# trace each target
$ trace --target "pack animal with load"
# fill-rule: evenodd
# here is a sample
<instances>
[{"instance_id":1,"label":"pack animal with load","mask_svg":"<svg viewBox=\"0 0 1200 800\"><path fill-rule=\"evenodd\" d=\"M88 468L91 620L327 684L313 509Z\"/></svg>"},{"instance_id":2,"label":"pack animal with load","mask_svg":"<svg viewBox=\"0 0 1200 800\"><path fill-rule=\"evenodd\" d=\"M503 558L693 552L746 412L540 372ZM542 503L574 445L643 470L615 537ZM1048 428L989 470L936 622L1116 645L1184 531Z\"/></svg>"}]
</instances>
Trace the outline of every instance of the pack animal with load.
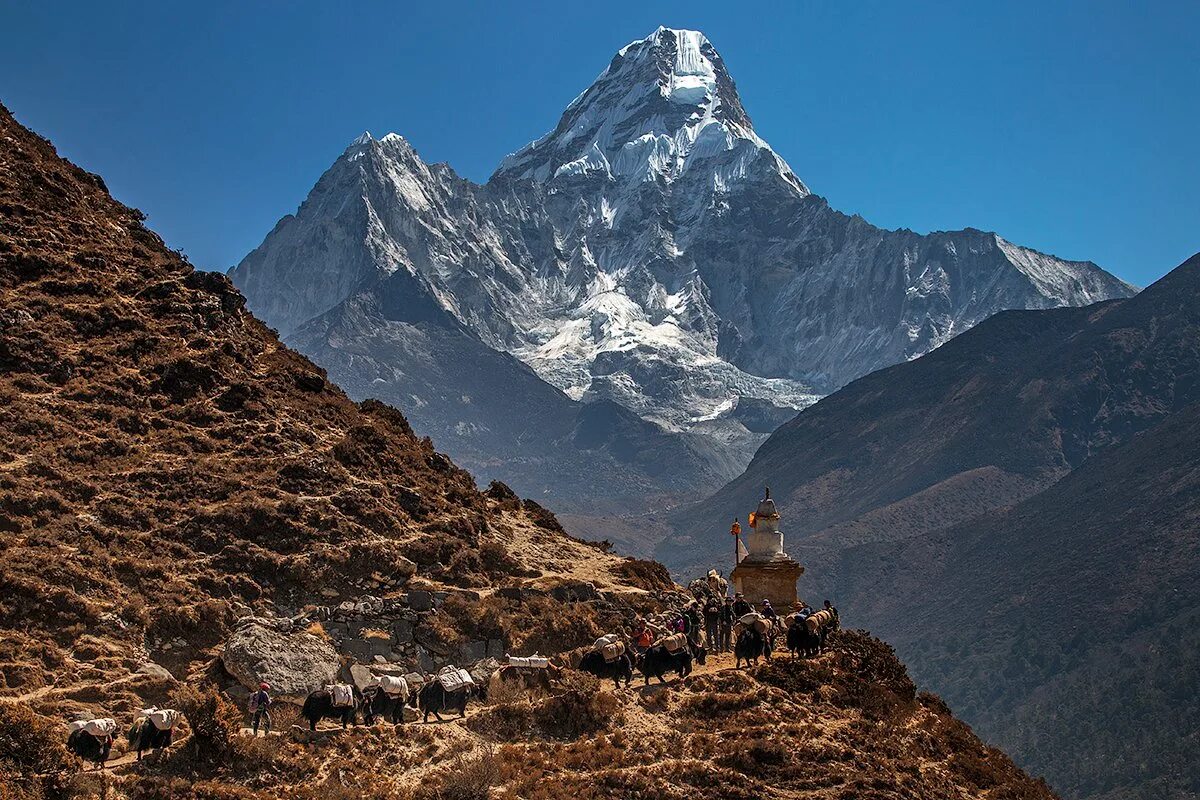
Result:
<instances>
[{"instance_id":1,"label":"pack animal with load","mask_svg":"<svg viewBox=\"0 0 1200 800\"><path fill-rule=\"evenodd\" d=\"M438 721L442 721L441 712L457 711L461 719L464 717L468 701L476 687L473 679L467 671L448 665L440 671L435 679L422 687L418 694L418 706L423 715L423 721L428 722L429 715L433 714Z\"/></svg>"},{"instance_id":2,"label":"pack animal with load","mask_svg":"<svg viewBox=\"0 0 1200 800\"><path fill-rule=\"evenodd\" d=\"M357 724L357 712L363 701L362 693L354 686L343 684L335 684L312 692L307 696L301 710L301 716L308 721L310 729L315 731L318 722L322 719L331 719L340 721L344 730L350 725Z\"/></svg>"},{"instance_id":3,"label":"pack animal with load","mask_svg":"<svg viewBox=\"0 0 1200 800\"><path fill-rule=\"evenodd\" d=\"M160 709L153 707L142 710L127 733L127 740L131 748L136 751L137 760L141 761L144 750L159 751L170 746L173 739L173 732L181 717L180 711L172 709Z\"/></svg>"},{"instance_id":4,"label":"pack animal with load","mask_svg":"<svg viewBox=\"0 0 1200 800\"><path fill-rule=\"evenodd\" d=\"M118 729L117 723L112 718L98 718L100 719L82 720L68 724L67 749L84 761L92 763L97 769L102 768L111 751L114 735Z\"/></svg>"},{"instance_id":5,"label":"pack animal with load","mask_svg":"<svg viewBox=\"0 0 1200 800\"><path fill-rule=\"evenodd\" d=\"M365 725L373 725L377 718L396 724L403 722L403 711L410 699L410 687L404 677L392 675L380 675L363 690L363 713Z\"/></svg>"},{"instance_id":6,"label":"pack animal with load","mask_svg":"<svg viewBox=\"0 0 1200 800\"><path fill-rule=\"evenodd\" d=\"M581 657L578 668L601 679L612 679L617 689L621 688L621 681L627 686L632 682L634 665L630 656L625 650L624 644L616 634L610 634L597 640L591 649Z\"/></svg>"},{"instance_id":7,"label":"pack animal with load","mask_svg":"<svg viewBox=\"0 0 1200 800\"><path fill-rule=\"evenodd\" d=\"M681 678L687 677L692 672L694 660L703 665L706 661L707 650L703 645L692 645L684 634L676 634L655 644L641 657L638 666L644 677L645 685L649 685L651 677L656 677L661 683L665 683L664 674L673 671Z\"/></svg>"}]
</instances>

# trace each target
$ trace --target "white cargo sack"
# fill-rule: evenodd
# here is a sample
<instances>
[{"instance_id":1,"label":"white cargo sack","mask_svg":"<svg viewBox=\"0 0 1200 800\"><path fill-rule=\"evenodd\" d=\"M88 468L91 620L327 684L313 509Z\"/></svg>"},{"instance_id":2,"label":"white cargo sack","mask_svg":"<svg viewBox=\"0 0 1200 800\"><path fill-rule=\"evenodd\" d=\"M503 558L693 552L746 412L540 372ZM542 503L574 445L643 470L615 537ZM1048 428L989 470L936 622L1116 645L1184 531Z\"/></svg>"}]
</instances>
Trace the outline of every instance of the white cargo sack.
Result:
<instances>
[{"instance_id":1,"label":"white cargo sack","mask_svg":"<svg viewBox=\"0 0 1200 800\"><path fill-rule=\"evenodd\" d=\"M611 662L617 659L623 655L625 651L624 642L617 641L606 645L600 650L606 662Z\"/></svg>"},{"instance_id":2,"label":"white cargo sack","mask_svg":"<svg viewBox=\"0 0 1200 800\"><path fill-rule=\"evenodd\" d=\"M141 713L143 719L148 719L158 731L172 730L177 725L181 715L179 711L172 709L160 709L152 707L147 709L143 709Z\"/></svg>"},{"instance_id":3,"label":"white cargo sack","mask_svg":"<svg viewBox=\"0 0 1200 800\"><path fill-rule=\"evenodd\" d=\"M82 729L93 736L99 738L103 738L111 736L115 734L117 730L117 724L113 718L102 718L87 721L82 725Z\"/></svg>"},{"instance_id":4,"label":"white cargo sack","mask_svg":"<svg viewBox=\"0 0 1200 800\"><path fill-rule=\"evenodd\" d=\"M663 639L659 642L667 651L672 653L677 652L685 647L687 643L687 638L685 634L681 633L676 633Z\"/></svg>"},{"instance_id":5,"label":"white cargo sack","mask_svg":"<svg viewBox=\"0 0 1200 800\"><path fill-rule=\"evenodd\" d=\"M377 678L377 684L382 691L390 697L396 698L407 699L409 695L409 688L407 683L403 677L388 675L382 675Z\"/></svg>"},{"instance_id":6,"label":"white cargo sack","mask_svg":"<svg viewBox=\"0 0 1200 800\"><path fill-rule=\"evenodd\" d=\"M549 658L535 654L529 657L507 656L508 665L512 667L521 667L543 669L548 668L549 664Z\"/></svg>"},{"instance_id":7,"label":"white cargo sack","mask_svg":"<svg viewBox=\"0 0 1200 800\"><path fill-rule=\"evenodd\" d=\"M444 668L438 674L438 678L445 690L449 692L455 691L468 686L475 686L474 681L469 673L464 669L459 669L451 666Z\"/></svg>"},{"instance_id":8,"label":"white cargo sack","mask_svg":"<svg viewBox=\"0 0 1200 800\"><path fill-rule=\"evenodd\" d=\"M593 646L593 650L598 651L603 651L605 647L616 643L620 641L619 635L611 632L610 634L603 636L596 640Z\"/></svg>"},{"instance_id":9,"label":"white cargo sack","mask_svg":"<svg viewBox=\"0 0 1200 800\"><path fill-rule=\"evenodd\" d=\"M353 687L347 684L335 684L328 687L331 697L331 701L334 708L344 708L354 706L354 700Z\"/></svg>"},{"instance_id":10,"label":"white cargo sack","mask_svg":"<svg viewBox=\"0 0 1200 800\"><path fill-rule=\"evenodd\" d=\"M76 720L68 723L68 734L72 734L84 728L87 723L87 720Z\"/></svg>"}]
</instances>

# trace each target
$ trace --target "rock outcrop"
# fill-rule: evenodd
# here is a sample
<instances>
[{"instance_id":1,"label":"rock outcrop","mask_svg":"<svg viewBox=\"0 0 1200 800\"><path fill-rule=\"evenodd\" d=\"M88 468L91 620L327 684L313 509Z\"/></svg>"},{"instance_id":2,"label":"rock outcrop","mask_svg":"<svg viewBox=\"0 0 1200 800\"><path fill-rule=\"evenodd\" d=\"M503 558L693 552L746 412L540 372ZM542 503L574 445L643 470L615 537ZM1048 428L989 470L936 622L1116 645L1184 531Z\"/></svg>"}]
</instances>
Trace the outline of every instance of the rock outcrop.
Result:
<instances>
[{"instance_id":1,"label":"rock outcrop","mask_svg":"<svg viewBox=\"0 0 1200 800\"><path fill-rule=\"evenodd\" d=\"M304 631L287 633L256 622L239 627L227 641L221 655L222 666L247 689L256 690L261 682L269 683L273 694L280 698L294 701L301 700L313 689L332 683L338 674L341 664L338 654L327 640Z\"/></svg>"}]
</instances>

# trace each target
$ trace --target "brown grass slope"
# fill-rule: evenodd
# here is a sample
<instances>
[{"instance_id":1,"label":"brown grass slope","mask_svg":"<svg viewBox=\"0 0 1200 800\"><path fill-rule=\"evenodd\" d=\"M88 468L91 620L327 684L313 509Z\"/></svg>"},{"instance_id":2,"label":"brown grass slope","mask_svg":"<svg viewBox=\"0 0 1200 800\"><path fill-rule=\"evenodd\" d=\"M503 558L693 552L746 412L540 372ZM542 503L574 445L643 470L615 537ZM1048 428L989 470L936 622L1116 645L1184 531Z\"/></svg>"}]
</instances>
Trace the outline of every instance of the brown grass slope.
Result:
<instances>
[{"instance_id":1,"label":"brown grass slope","mask_svg":"<svg viewBox=\"0 0 1200 800\"><path fill-rule=\"evenodd\" d=\"M538 573L508 541L539 535L567 574L577 568L601 586L624 582L607 571L621 562L554 531L553 517L478 492L470 476L413 434L401 413L375 402L352 403L307 360L282 346L273 333L244 310L242 298L223 276L195 271L141 224L141 214L112 200L100 179L58 158L51 146L0 111L0 631L0 692L26 693L68 674L121 677L149 658L153 643L183 637L189 648L166 659L180 665L218 641L234 614L319 601L318 588L353 594L364 575L401 573L411 558L425 582L481 587Z\"/></svg>"},{"instance_id":2,"label":"brown grass slope","mask_svg":"<svg viewBox=\"0 0 1200 800\"><path fill-rule=\"evenodd\" d=\"M111 200L100 179L72 166L0 108L0 798L389 798L786 797L1049 799L1049 790L982 743L934 697L920 696L888 646L857 631L838 634L822 659L734 672L719 658L675 686L617 692L573 671L551 696L502 695L461 723L250 738L240 735L241 713L205 679L205 669L235 616L292 610L332 592L354 596L374 573L405 574L416 563L417 584L476 587L481 597L451 596L435 619L443 639L507 625L510 641L542 649L574 647L613 623L590 606L542 597L513 608L495 585L583 580L637 599L639 587L664 588L660 565L620 559L565 536L550 513L496 486L481 495L468 475L413 434L399 412L375 402L354 404L250 315L224 277L196 272L142 225L140 214ZM167 702L185 711L187 737L161 759L82 777L63 748L62 720L75 711L103 711L126 723L147 702ZM162 674L161 663L188 682L181 687Z\"/></svg>"},{"instance_id":3,"label":"brown grass slope","mask_svg":"<svg viewBox=\"0 0 1200 800\"><path fill-rule=\"evenodd\" d=\"M616 798L635 800L755 800L762 798L821 800L1053 800L1046 783L1028 778L1001 752L985 745L934 696L918 692L890 647L859 631L834 634L829 652L812 662L780 659L743 671L732 670L726 660L664 686L617 691L574 671L550 694L510 691L462 721L310 734L295 729L260 740L236 734L238 713L217 695L194 695L184 704L197 732L158 761L118 771L108 789L119 798L191 800L265 800L285 795L301 798L365 798L369 800L569 800ZM52 767L59 748L50 729L34 728L41 755L21 753L31 764ZM83 796L101 786L95 777L60 778L68 796ZM8 722L37 723L28 717L8 716L0 705L0 739Z\"/></svg>"}]
</instances>

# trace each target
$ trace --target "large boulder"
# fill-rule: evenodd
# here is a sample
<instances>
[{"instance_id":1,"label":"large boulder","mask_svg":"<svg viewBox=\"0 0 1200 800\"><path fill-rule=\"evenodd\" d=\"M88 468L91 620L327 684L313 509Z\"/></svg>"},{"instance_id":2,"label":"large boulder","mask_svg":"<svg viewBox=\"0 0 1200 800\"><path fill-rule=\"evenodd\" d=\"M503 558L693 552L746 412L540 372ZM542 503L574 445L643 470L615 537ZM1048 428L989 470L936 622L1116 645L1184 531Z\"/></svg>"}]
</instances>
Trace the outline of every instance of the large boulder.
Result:
<instances>
[{"instance_id":1,"label":"large boulder","mask_svg":"<svg viewBox=\"0 0 1200 800\"><path fill-rule=\"evenodd\" d=\"M256 622L239 628L228 639L221 657L224 668L245 687L255 690L263 680L270 684L272 694L280 699L301 700L312 690L334 681L340 666L340 658L333 646L324 639L306 632L286 633Z\"/></svg>"}]
</instances>

